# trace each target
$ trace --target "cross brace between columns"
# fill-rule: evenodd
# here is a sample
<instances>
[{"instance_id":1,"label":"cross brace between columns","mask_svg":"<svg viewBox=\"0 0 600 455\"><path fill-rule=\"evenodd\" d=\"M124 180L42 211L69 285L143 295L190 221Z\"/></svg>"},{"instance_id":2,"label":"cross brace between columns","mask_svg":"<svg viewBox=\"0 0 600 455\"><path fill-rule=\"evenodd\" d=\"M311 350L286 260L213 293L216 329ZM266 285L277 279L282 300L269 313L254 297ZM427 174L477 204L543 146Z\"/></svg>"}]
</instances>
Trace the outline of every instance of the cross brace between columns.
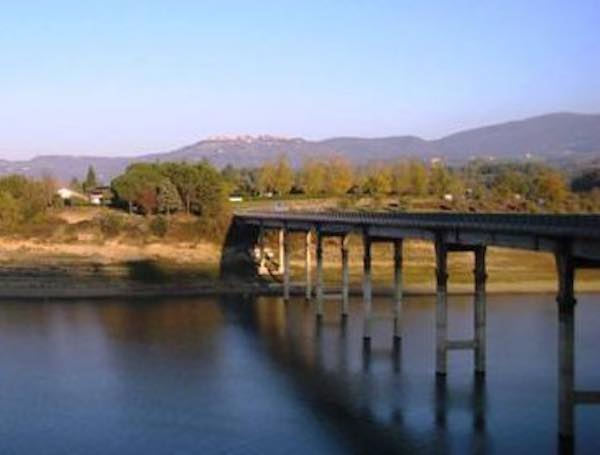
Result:
<instances>
[{"instance_id":1,"label":"cross brace between columns","mask_svg":"<svg viewBox=\"0 0 600 455\"><path fill-rule=\"evenodd\" d=\"M451 350L457 350L476 349L476 339L470 339L468 340L448 340L446 343L446 349Z\"/></svg>"},{"instance_id":2,"label":"cross brace between columns","mask_svg":"<svg viewBox=\"0 0 600 455\"><path fill-rule=\"evenodd\" d=\"M590 391L576 390L572 393L574 393L574 400L575 404L588 405L600 405L600 391Z\"/></svg>"}]
</instances>

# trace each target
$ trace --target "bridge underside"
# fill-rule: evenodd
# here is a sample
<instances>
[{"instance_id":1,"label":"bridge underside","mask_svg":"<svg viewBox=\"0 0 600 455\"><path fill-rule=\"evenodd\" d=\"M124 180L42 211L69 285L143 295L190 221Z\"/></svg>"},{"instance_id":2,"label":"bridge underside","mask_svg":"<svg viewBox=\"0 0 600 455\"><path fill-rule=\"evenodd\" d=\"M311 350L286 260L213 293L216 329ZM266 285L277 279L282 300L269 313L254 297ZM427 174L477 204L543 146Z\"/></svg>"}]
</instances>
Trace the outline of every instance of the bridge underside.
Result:
<instances>
[{"instance_id":1,"label":"bridge underside","mask_svg":"<svg viewBox=\"0 0 600 455\"><path fill-rule=\"evenodd\" d=\"M532 233L499 231L463 228L447 229L425 229L387 226L365 225L356 225L341 223L312 222L304 221L267 220L247 218L242 223L268 229L285 229L292 232L320 231L323 235L336 236L342 236L354 233L366 234L375 241L379 240L392 241L396 239L413 239L434 241L440 234L446 243L470 247L479 246L494 246L537 251L554 252L567 241L570 245L572 258L584 267L600 267L600 239L566 237Z\"/></svg>"}]
</instances>

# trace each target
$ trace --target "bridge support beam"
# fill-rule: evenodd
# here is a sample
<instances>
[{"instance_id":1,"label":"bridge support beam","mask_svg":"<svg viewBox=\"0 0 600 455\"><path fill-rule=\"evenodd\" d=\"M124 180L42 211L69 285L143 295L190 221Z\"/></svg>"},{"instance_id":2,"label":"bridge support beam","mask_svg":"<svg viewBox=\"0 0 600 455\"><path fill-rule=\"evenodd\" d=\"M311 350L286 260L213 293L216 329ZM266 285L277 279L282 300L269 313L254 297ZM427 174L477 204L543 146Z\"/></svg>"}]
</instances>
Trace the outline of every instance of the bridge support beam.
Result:
<instances>
[{"instance_id":1,"label":"bridge support beam","mask_svg":"<svg viewBox=\"0 0 600 455\"><path fill-rule=\"evenodd\" d=\"M401 340L402 336L403 297L403 239L398 239L394 241L394 342L396 343Z\"/></svg>"},{"instance_id":2,"label":"bridge support beam","mask_svg":"<svg viewBox=\"0 0 600 455\"><path fill-rule=\"evenodd\" d=\"M575 307L576 301L574 291L575 265L571 253L570 245L566 243L559 246L555 254L555 260L558 277L558 291L557 298L559 317L559 344L558 348L559 366L558 370L559 376L558 423L560 439L569 441L573 438L575 429L575 344L574 331Z\"/></svg>"},{"instance_id":3,"label":"bridge support beam","mask_svg":"<svg viewBox=\"0 0 600 455\"><path fill-rule=\"evenodd\" d=\"M278 274L282 276L284 269L284 235L285 237L284 229L279 229L278 232Z\"/></svg>"},{"instance_id":4,"label":"bridge support beam","mask_svg":"<svg viewBox=\"0 0 600 455\"><path fill-rule=\"evenodd\" d=\"M345 319L348 315L349 309L349 247L349 235L345 235L341 237L341 251L342 273L342 286L341 317Z\"/></svg>"},{"instance_id":5,"label":"bridge support beam","mask_svg":"<svg viewBox=\"0 0 600 455\"><path fill-rule=\"evenodd\" d=\"M447 284L448 279L447 266L447 255L448 253L447 246L439 234L435 241L436 263L436 374L440 376L446 375L447 369Z\"/></svg>"},{"instance_id":6,"label":"bridge support beam","mask_svg":"<svg viewBox=\"0 0 600 455\"><path fill-rule=\"evenodd\" d=\"M307 301L311 299L312 295L312 262L311 258L312 240L312 234L310 230L305 233L305 297Z\"/></svg>"},{"instance_id":7,"label":"bridge support beam","mask_svg":"<svg viewBox=\"0 0 600 455\"><path fill-rule=\"evenodd\" d=\"M324 294L323 285L323 235L320 230L317 230L316 235L316 269L317 267L316 276L316 291L315 314L318 319L322 318L323 312L323 292Z\"/></svg>"},{"instance_id":8,"label":"bridge support beam","mask_svg":"<svg viewBox=\"0 0 600 455\"><path fill-rule=\"evenodd\" d=\"M366 232L363 235L363 293L364 313L364 320L363 339L365 343L370 344L372 323L372 272L371 255L372 243L371 239Z\"/></svg>"},{"instance_id":9,"label":"bridge support beam","mask_svg":"<svg viewBox=\"0 0 600 455\"><path fill-rule=\"evenodd\" d=\"M290 233L288 229L284 229L280 232L283 232L283 276L284 298L285 301L288 301L290 297L290 256L291 252L290 241Z\"/></svg>"},{"instance_id":10,"label":"bridge support beam","mask_svg":"<svg viewBox=\"0 0 600 455\"><path fill-rule=\"evenodd\" d=\"M475 287L474 318L474 357L475 373L481 375L485 373L486 365L486 282L487 278L486 265L486 246L475 247L474 253L475 259L474 275Z\"/></svg>"},{"instance_id":11,"label":"bridge support beam","mask_svg":"<svg viewBox=\"0 0 600 455\"><path fill-rule=\"evenodd\" d=\"M258 238L259 256L258 258L259 262L258 267L258 275L264 275L268 273L268 270L266 265L265 246L265 229L261 222L259 229Z\"/></svg>"},{"instance_id":12,"label":"bridge support beam","mask_svg":"<svg viewBox=\"0 0 600 455\"><path fill-rule=\"evenodd\" d=\"M558 352L559 363L558 374L559 391L558 408L558 427L560 448L574 453L574 438L576 430L575 419L576 405L600 405L600 390L592 391L577 390L575 373L576 361L575 330L575 314L576 302L574 288L576 268L600 268L600 262L585 260L576 260L573 256L571 243L566 241L558 245L555 254L555 260L558 277L558 291L557 298L559 319L558 323L559 329Z\"/></svg>"}]
</instances>

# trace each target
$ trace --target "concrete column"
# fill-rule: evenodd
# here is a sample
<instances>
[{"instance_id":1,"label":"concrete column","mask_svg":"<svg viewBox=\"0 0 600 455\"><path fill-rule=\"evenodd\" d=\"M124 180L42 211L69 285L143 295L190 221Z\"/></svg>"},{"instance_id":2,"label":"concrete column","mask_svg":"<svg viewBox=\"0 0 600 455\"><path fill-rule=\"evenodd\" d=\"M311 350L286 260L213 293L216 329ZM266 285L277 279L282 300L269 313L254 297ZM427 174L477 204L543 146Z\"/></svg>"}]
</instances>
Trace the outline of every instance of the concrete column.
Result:
<instances>
[{"instance_id":1,"label":"concrete column","mask_svg":"<svg viewBox=\"0 0 600 455\"><path fill-rule=\"evenodd\" d=\"M575 404L574 400L575 396L575 361L574 338L574 305L559 306L559 383L558 418L559 436L564 439L569 439L573 438L575 430Z\"/></svg>"},{"instance_id":2,"label":"concrete column","mask_svg":"<svg viewBox=\"0 0 600 455\"><path fill-rule=\"evenodd\" d=\"M394 241L394 339L398 342L402 336L402 329L403 281L403 239L398 239Z\"/></svg>"},{"instance_id":3,"label":"concrete column","mask_svg":"<svg viewBox=\"0 0 600 455\"><path fill-rule=\"evenodd\" d=\"M475 370L476 374L484 374L486 367L486 282L487 278L486 267L486 246L476 247L474 252L475 260L474 274L475 282L474 322L474 335L475 339L474 360Z\"/></svg>"},{"instance_id":4,"label":"concrete column","mask_svg":"<svg viewBox=\"0 0 600 455\"><path fill-rule=\"evenodd\" d=\"M576 302L574 291L575 269L575 264L571 252L571 246L567 241L555 251L555 260L559 284L558 289L557 301L560 306L573 306Z\"/></svg>"},{"instance_id":5,"label":"concrete column","mask_svg":"<svg viewBox=\"0 0 600 455\"><path fill-rule=\"evenodd\" d=\"M348 245L349 241L349 235L343 235L341 242L341 248L342 270L342 293L341 316L346 317L349 311L349 249Z\"/></svg>"},{"instance_id":6,"label":"concrete column","mask_svg":"<svg viewBox=\"0 0 600 455\"><path fill-rule=\"evenodd\" d=\"M323 236L321 232L317 229L316 238L316 259L317 263L316 290L316 305L315 309L317 318L321 318L323 314L323 246Z\"/></svg>"},{"instance_id":7,"label":"concrete column","mask_svg":"<svg viewBox=\"0 0 600 455\"><path fill-rule=\"evenodd\" d=\"M290 255L291 251L290 244L290 234L288 230L284 228L283 233L283 243L284 267L283 271L284 295L284 300L289 300L290 294Z\"/></svg>"},{"instance_id":8,"label":"concrete column","mask_svg":"<svg viewBox=\"0 0 600 455\"><path fill-rule=\"evenodd\" d=\"M305 283L306 281L305 290L305 296L306 300L310 300L312 295L312 272L311 253L312 243L311 234L310 230L305 233Z\"/></svg>"},{"instance_id":9,"label":"concrete column","mask_svg":"<svg viewBox=\"0 0 600 455\"><path fill-rule=\"evenodd\" d=\"M437 284L436 293L436 374L441 375L445 375L447 371L447 282L448 278L447 267L447 247L441 235L437 235L435 243L436 257L436 280Z\"/></svg>"},{"instance_id":10,"label":"concrete column","mask_svg":"<svg viewBox=\"0 0 600 455\"><path fill-rule=\"evenodd\" d=\"M363 232L363 251L364 255L363 262L363 290L364 312L364 326L363 339L366 341L370 341L371 336L372 316L372 282L371 259L371 240L367 232Z\"/></svg>"},{"instance_id":11,"label":"concrete column","mask_svg":"<svg viewBox=\"0 0 600 455\"><path fill-rule=\"evenodd\" d=\"M265 261L265 230L261 223L259 230L258 238L259 256L259 261L258 270L259 276L267 272Z\"/></svg>"},{"instance_id":12,"label":"concrete column","mask_svg":"<svg viewBox=\"0 0 600 455\"><path fill-rule=\"evenodd\" d=\"M278 274L283 274L284 268L284 229L279 229L278 232L278 256L279 254L278 263Z\"/></svg>"},{"instance_id":13,"label":"concrete column","mask_svg":"<svg viewBox=\"0 0 600 455\"><path fill-rule=\"evenodd\" d=\"M571 245L566 242L555 251L555 258L559 284L557 298L559 314L559 390L558 415L559 437L566 440L572 440L574 434L575 388L575 361L574 338L574 312L576 300L574 296L574 289L575 267L571 252Z\"/></svg>"}]
</instances>

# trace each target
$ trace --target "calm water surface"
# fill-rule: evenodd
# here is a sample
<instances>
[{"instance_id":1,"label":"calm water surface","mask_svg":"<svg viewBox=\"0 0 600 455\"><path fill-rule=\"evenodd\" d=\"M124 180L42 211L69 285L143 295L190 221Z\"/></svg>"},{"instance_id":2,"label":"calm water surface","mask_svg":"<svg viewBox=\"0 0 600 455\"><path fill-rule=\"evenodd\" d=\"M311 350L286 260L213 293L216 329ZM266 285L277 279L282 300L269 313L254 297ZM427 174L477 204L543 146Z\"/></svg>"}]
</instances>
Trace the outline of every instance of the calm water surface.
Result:
<instances>
[{"instance_id":1,"label":"calm water surface","mask_svg":"<svg viewBox=\"0 0 600 455\"><path fill-rule=\"evenodd\" d=\"M0 305L0 454L131 453L369 453L557 453L557 311L553 296L490 296L488 300L488 373L485 382L476 381L472 374L472 353L463 350L449 355L449 373L446 382L437 382L434 373L434 298L406 298L406 334L399 353L392 349L389 299L375 300L377 319L371 353L362 350L360 300L352 301L352 313L344 331L340 326L336 302L328 301L324 325L317 331L310 307L300 298L286 305L278 298L247 299L236 297L154 301L5 302ZM581 295L576 313L577 383L579 388L600 389L600 296ZM600 407L577 407L577 453L600 453ZM468 297L451 297L450 337L465 338L471 334L471 306Z\"/></svg>"}]
</instances>

